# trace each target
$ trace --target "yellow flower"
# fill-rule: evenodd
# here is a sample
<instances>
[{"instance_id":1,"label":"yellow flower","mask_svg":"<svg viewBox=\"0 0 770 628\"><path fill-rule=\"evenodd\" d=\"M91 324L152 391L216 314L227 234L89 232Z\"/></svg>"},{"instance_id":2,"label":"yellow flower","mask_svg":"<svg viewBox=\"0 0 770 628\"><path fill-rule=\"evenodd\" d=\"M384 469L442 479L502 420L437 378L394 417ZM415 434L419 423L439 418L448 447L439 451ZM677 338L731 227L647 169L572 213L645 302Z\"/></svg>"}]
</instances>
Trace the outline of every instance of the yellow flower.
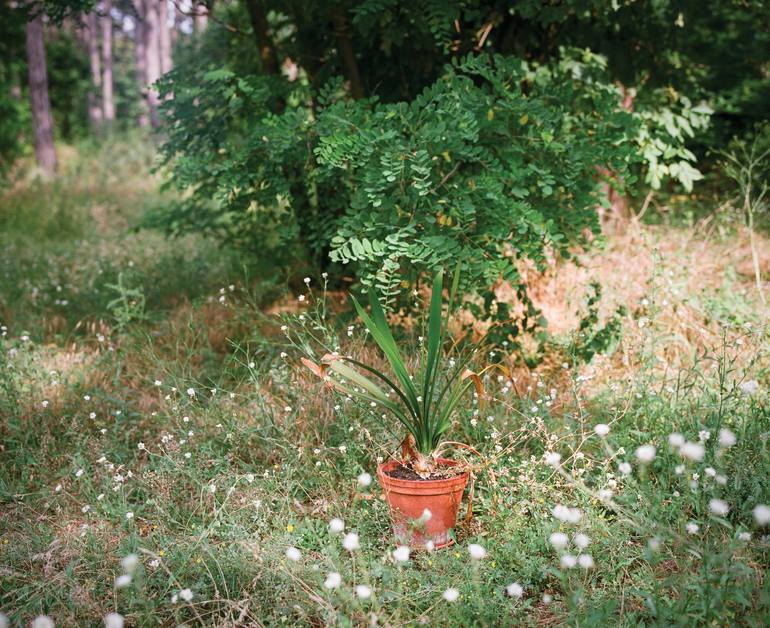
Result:
<instances>
[{"instance_id":1,"label":"yellow flower","mask_svg":"<svg viewBox=\"0 0 770 628\"><path fill-rule=\"evenodd\" d=\"M289 533L290 533L294 531L294 527L292 524L288 524L286 528Z\"/></svg>"},{"instance_id":2,"label":"yellow flower","mask_svg":"<svg viewBox=\"0 0 770 628\"><path fill-rule=\"evenodd\" d=\"M159 556L163 557L165 555L165 551L164 550L160 550L159 552Z\"/></svg>"}]
</instances>

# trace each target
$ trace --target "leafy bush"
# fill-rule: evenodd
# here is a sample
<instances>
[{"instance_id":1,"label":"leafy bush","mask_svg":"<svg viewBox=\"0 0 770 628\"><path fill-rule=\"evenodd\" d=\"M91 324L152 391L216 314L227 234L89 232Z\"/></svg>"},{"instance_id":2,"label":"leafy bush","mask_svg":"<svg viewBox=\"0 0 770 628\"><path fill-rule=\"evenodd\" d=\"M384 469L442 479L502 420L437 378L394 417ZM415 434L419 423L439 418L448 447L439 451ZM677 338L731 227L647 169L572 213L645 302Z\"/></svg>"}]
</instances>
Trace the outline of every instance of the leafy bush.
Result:
<instances>
[{"instance_id":1,"label":"leafy bush","mask_svg":"<svg viewBox=\"0 0 770 628\"><path fill-rule=\"evenodd\" d=\"M525 258L541 264L549 247L563 254L597 228L599 165L630 181L638 121L619 106L619 89L601 79L602 60L589 53L565 53L560 63L541 67L508 57L468 57L447 67L441 77L412 102L382 103L375 97L353 101L343 97L339 82L331 82L316 95L300 85L293 96L296 104L274 114L276 91L273 77L241 77L223 70L204 73L199 83L182 71L173 73L165 82L166 91L174 90L175 98L166 105L171 122L164 155L173 165L173 184L192 192L174 211L154 218L175 234L194 229L212 234L262 255L277 256L286 266L297 262L296 251L310 251L312 264L324 267L327 252L333 262L351 266L363 286L375 286L392 300L426 274L461 256L469 263L464 287L488 287L498 279L517 280L516 261Z\"/></svg>"}]
</instances>

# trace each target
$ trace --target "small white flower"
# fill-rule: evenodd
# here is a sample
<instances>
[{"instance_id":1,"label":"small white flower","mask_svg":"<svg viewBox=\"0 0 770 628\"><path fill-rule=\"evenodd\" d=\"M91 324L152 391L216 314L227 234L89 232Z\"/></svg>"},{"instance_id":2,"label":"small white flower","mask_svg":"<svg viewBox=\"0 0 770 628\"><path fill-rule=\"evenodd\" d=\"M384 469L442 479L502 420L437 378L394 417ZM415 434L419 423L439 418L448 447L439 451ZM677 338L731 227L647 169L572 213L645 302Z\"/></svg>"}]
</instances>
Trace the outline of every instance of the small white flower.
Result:
<instances>
[{"instance_id":1,"label":"small white flower","mask_svg":"<svg viewBox=\"0 0 770 628\"><path fill-rule=\"evenodd\" d=\"M705 430L701 430L700 432L699 430L699 439L701 443L704 443L709 440L711 435L710 431Z\"/></svg>"},{"instance_id":2,"label":"small white flower","mask_svg":"<svg viewBox=\"0 0 770 628\"><path fill-rule=\"evenodd\" d=\"M445 600L449 602L453 602L457 600L460 594L456 588L448 588L443 592L442 596Z\"/></svg>"},{"instance_id":3,"label":"small white flower","mask_svg":"<svg viewBox=\"0 0 770 628\"><path fill-rule=\"evenodd\" d=\"M293 547L288 547L285 552L286 557L293 562L299 562L301 559L301 552L297 548Z\"/></svg>"},{"instance_id":4,"label":"small white flower","mask_svg":"<svg viewBox=\"0 0 770 628\"><path fill-rule=\"evenodd\" d=\"M744 395L751 396L755 394L759 389L759 384L757 380L749 380L740 384L739 388Z\"/></svg>"},{"instance_id":5,"label":"small white flower","mask_svg":"<svg viewBox=\"0 0 770 628\"><path fill-rule=\"evenodd\" d=\"M573 537L573 541L576 547L582 550L586 548L591 543L590 538L586 535L582 533L578 533Z\"/></svg>"},{"instance_id":6,"label":"small white flower","mask_svg":"<svg viewBox=\"0 0 770 628\"><path fill-rule=\"evenodd\" d=\"M555 532L550 535L549 540L552 546L556 549L562 549L566 548L569 542L569 538L565 533L559 532Z\"/></svg>"},{"instance_id":7,"label":"small white flower","mask_svg":"<svg viewBox=\"0 0 770 628\"><path fill-rule=\"evenodd\" d=\"M372 481L372 476L366 472L362 472L357 478L358 484L362 487L367 487L371 485Z\"/></svg>"},{"instance_id":8,"label":"small white flower","mask_svg":"<svg viewBox=\"0 0 770 628\"><path fill-rule=\"evenodd\" d=\"M360 545L359 540L359 535L354 532L349 532L343 539L342 544L345 550L352 551L359 549Z\"/></svg>"},{"instance_id":9,"label":"small white flower","mask_svg":"<svg viewBox=\"0 0 770 628\"><path fill-rule=\"evenodd\" d=\"M196 394L195 390L191 387L187 389L186 392L189 397L194 397Z\"/></svg>"},{"instance_id":10,"label":"small white flower","mask_svg":"<svg viewBox=\"0 0 770 628\"><path fill-rule=\"evenodd\" d=\"M548 594L549 593L544 593L542 597L542 601L544 605L548 605L551 603L553 599L552 595Z\"/></svg>"},{"instance_id":11,"label":"small white flower","mask_svg":"<svg viewBox=\"0 0 770 628\"><path fill-rule=\"evenodd\" d=\"M560 566L565 569L569 569L573 568L577 565L577 561L576 557L570 554L563 554L560 559Z\"/></svg>"},{"instance_id":12,"label":"small white flower","mask_svg":"<svg viewBox=\"0 0 770 628\"><path fill-rule=\"evenodd\" d=\"M91 506L89 505L85 505L81 508L81 512L85 514L91 510Z\"/></svg>"},{"instance_id":13,"label":"small white flower","mask_svg":"<svg viewBox=\"0 0 770 628\"><path fill-rule=\"evenodd\" d=\"M396 562L407 562L409 559L411 551L409 547L403 545L396 548L392 553L393 557Z\"/></svg>"},{"instance_id":14,"label":"small white flower","mask_svg":"<svg viewBox=\"0 0 770 628\"><path fill-rule=\"evenodd\" d=\"M594 561L591 555L583 554L579 555L577 560L580 567L584 569L590 569L594 567Z\"/></svg>"},{"instance_id":15,"label":"small white flower","mask_svg":"<svg viewBox=\"0 0 770 628\"><path fill-rule=\"evenodd\" d=\"M618 465L618 469L620 473L624 475L628 475L631 473L632 469L630 463L626 462L622 462Z\"/></svg>"},{"instance_id":16,"label":"small white flower","mask_svg":"<svg viewBox=\"0 0 770 628\"><path fill-rule=\"evenodd\" d=\"M344 521L339 518L332 518L329 523L329 528L331 532L335 534L339 533L343 531L345 527Z\"/></svg>"},{"instance_id":17,"label":"small white flower","mask_svg":"<svg viewBox=\"0 0 770 628\"><path fill-rule=\"evenodd\" d=\"M656 452L656 447L648 444L649 445L643 445L637 448L635 454L637 458L640 462L644 464L649 463L655 458Z\"/></svg>"},{"instance_id":18,"label":"small white flower","mask_svg":"<svg viewBox=\"0 0 770 628\"><path fill-rule=\"evenodd\" d=\"M722 428L719 432L719 443L720 447L725 448L729 448L736 444L737 439L734 433L730 430L726 428Z\"/></svg>"},{"instance_id":19,"label":"small white flower","mask_svg":"<svg viewBox=\"0 0 770 628\"><path fill-rule=\"evenodd\" d=\"M692 522L690 522L686 524L686 530L688 534L693 535L697 534L699 531L699 527L696 523Z\"/></svg>"},{"instance_id":20,"label":"small white flower","mask_svg":"<svg viewBox=\"0 0 770 628\"><path fill-rule=\"evenodd\" d=\"M129 511L125 513L125 516L128 521L134 517L134 513L131 511Z\"/></svg>"},{"instance_id":21,"label":"small white flower","mask_svg":"<svg viewBox=\"0 0 770 628\"><path fill-rule=\"evenodd\" d=\"M575 524L579 522L582 516L582 512L577 508L572 508L559 504L553 508L552 513L555 518L563 522L568 523Z\"/></svg>"},{"instance_id":22,"label":"small white flower","mask_svg":"<svg viewBox=\"0 0 770 628\"><path fill-rule=\"evenodd\" d=\"M522 586L518 583L512 583L506 586L506 592L510 597L521 598L523 594L523 590Z\"/></svg>"},{"instance_id":23,"label":"small white flower","mask_svg":"<svg viewBox=\"0 0 770 628\"><path fill-rule=\"evenodd\" d=\"M729 507L725 501L718 499L711 499L709 502L709 510L714 514L718 516L725 516L729 511Z\"/></svg>"},{"instance_id":24,"label":"small white flower","mask_svg":"<svg viewBox=\"0 0 770 628\"><path fill-rule=\"evenodd\" d=\"M607 501L611 500L614 494L612 490L608 489L602 489L598 491L598 495L599 499L603 501Z\"/></svg>"},{"instance_id":25,"label":"small white flower","mask_svg":"<svg viewBox=\"0 0 770 628\"><path fill-rule=\"evenodd\" d=\"M115 579L114 584L115 589L125 588L131 584L132 579L131 575L127 574L123 574Z\"/></svg>"},{"instance_id":26,"label":"small white flower","mask_svg":"<svg viewBox=\"0 0 770 628\"><path fill-rule=\"evenodd\" d=\"M764 527L770 523L770 506L759 504L753 510L753 515L757 525Z\"/></svg>"},{"instance_id":27,"label":"small white flower","mask_svg":"<svg viewBox=\"0 0 770 628\"><path fill-rule=\"evenodd\" d=\"M434 541L430 540L426 542L425 547L426 551L430 552L434 551L435 547Z\"/></svg>"},{"instance_id":28,"label":"small white flower","mask_svg":"<svg viewBox=\"0 0 770 628\"><path fill-rule=\"evenodd\" d=\"M309 285L311 281L310 277L305 277L303 280L303 282L307 285Z\"/></svg>"},{"instance_id":29,"label":"small white flower","mask_svg":"<svg viewBox=\"0 0 770 628\"><path fill-rule=\"evenodd\" d=\"M419 521L423 523L427 523L432 517L432 513L429 509L425 508L422 513L419 519Z\"/></svg>"},{"instance_id":30,"label":"small white flower","mask_svg":"<svg viewBox=\"0 0 770 628\"><path fill-rule=\"evenodd\" d=\"M706 467L704 470L705 474L709 477L715 478L716 474L717 474L715 469L712 467Z\"/></svg>"},{"instance_id":31,"label":"small white flower","mask_svg":"<svg viewBox=\"0 0 770 628\"><path fill-rule=\"evenodd\" d=\"M183 600L187 602L190 602L193 598L193 593L190 588L186 588L179 591L179 597Z\"/></svg>"},{"instance_id":32,"label":"small white flower","mask_svg":"<svg viewBox=\"0 0 770 628\"><path fill-rule=\"evenodd\" d=\"M145 450L146 448L145 443L143 442L139 442L137 446L138 449L141 450Z\"/></svg>"},{"instance_id":33,"label":"small white flower","mask_svg":"<svg viewBox=\"0 0 770 628\"><path fill-rule=\"evenodd\" d=\"M139 559L138 554L132 553L125 556L121 561L121 565L126 574L130 574L134 573L139 563Z\"/></svg>"},{"instance_id":34,"label":"small white flower","mask_svg":"<svg viewBox=\"0 0 770 628\"><path fill-rule=\"evenodd\" d=\"M597 435L601 437L605 437L610 431L609 425L601 423L594 426L594 431Z\"/></svg>"},{"instance_id":35,"label":"small white flower","mask_svg":"<svg viewBox=\"0 0 770 628\"><path fill-rule=\"evenodd\" d=\"M367 599L371 596L372 592L371 586L363 585L357 585L355 588L356 596L362 599Z\"/></svg>"},{"instance_id":36,"label":"small white flower","mask_svg":"<svg viewBox=\"0 0 770 628\"><path fill-rule=\"evenodd\" d=\"M483 546L476 544L468 544L468 551L470 555L473 560L479 560L484 559L487 553Z\"/></svg>"},{"instance_id":37,"label":"small white flower","mask_svg":"<svg viewBox=\"0 0 770 628\"><path fill-rule=\"evenodd\" d=\"M739 533L738 538L741 541L747 542L751 540L751 533L744 531Z\"/></svg>"},{"instance_id":38,"label":"small white flower","mask_svg":"<svg viewBox=\"0 0 770 628\"><path fill-rule=\"evenodd\" d=\"M155 379L154 384L156 387L160 387L162 384L162 382L163 381Z\"/></svg>"},{"instance_id":39,"label":"small white flower","mask_svg":"<svg viewBox=\"0 0 770 628\"><path fill-rule=\"evenodd\" d=\"M55 624L51 618L45 615L40 615L33 620L31 624L31 628L55 628Z\"/></svg>"},{"instance_id":40,"label":"small white flower","mask_svg":"<svg viewBox=\"0 0 770 628\"><path fill-rule=\"evenodd\" d=\"M123 628L124 624L124 620L123 616L117 613L110 613L105 615L103 619L105 628Z\"/></svg>"},{"instance_id":41,"label":"small white flower","mask_svg":"<svg viewBox=\"0 0 770 628\"><path fill-rule=\"evenodd\" d=\"M705 453L705 449L703 445L699 443L689 442L685 442L679 449L680 455L690 460L699 461L703 459Z\"/></svg>"},{"instance_id":42,"label":"small white flower","mask_svg":"<svg viewBox=\"0 0 770 628\"><path fill-rule=\"evenodd\" d=\"M76 479L77 478L81 477L84 473L84 470L82 469L78 469L75 474Z\"/></svg>"},{"instance_id":43,"label":"small white flower","mask_svg":"<svg viewBox=\"0 0 770 628\"><path fill-rule=\"evenodd\" d=\"M561 460L561 454L554 452L546 452L544 455L545 460L548 465L555 467L559 465Z\"/></svg>"},{"instance_id":44,"label":"small white flower","mask_svg":"<svg viewBox=\"0 0 770 628\"><path fill-rule=\"evenodd\" d=\"M328 574L324 583L324 587L328 589L333 589L337 588L341 585L342 579L340 574L336 572L332 572Z\"/></svg>"},{"instance_id":45,"label":"small white flower","mask_svg":"<svg viewBox=\"0 0 770 628\"><path fill-rule=\"evenodd\" d=\"M671 447L677 449L684 445L685 441L684 437L681 433L673 432L668 437L668 442Z\"/></svg>"}]
</instances>

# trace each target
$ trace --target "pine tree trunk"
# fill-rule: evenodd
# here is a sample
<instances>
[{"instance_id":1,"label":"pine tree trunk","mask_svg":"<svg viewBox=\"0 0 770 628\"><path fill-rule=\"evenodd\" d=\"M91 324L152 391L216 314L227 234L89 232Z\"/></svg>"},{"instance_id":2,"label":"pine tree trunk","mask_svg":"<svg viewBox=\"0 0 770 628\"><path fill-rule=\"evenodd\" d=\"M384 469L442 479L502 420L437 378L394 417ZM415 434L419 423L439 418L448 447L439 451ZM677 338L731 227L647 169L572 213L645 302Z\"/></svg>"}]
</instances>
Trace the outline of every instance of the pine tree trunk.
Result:
<instances>
[{"instance_id":1,"label":"pine tree trunk","mask_svg":"<svg viewBox=\"0 0 770 628\"><path fill-rule=\"evenodd\" d=\"M207 28L208 20L208 10L206 6L202 4L196 4L194 7L194 30L196 34L201 34Z\"/></svg>"},{"instance_id":2,"label":"pine tree trunk","mask_svg":"<svg viewBox=\"0 0 770 628\"><path fill-rule=\"evenodd\" d=\"M262 0L246 0L246 5L250 18L254 35L256 41L262 64L263 71L267 74L277 74L279 70L276 50L272 40L269 35L268 30L268 24Z\"/></svg>"},{"instance_id":3,"label":"pine tree trunk","mask_svg":"<svg viewBox=\"0 0 770 628\"><path fill-rule=\"evenodd\" d=\"M359 99L363 97L363 87L361 81L357 63L350 38L347 19L340 9L336 9L332 16L335 34L338 45L338 53L341 57L345 71L350 82L351 92L354 99Z\"/></svg>"},{"instance_id":4,"label":"pine tree trunk","mask_svg":"<svg viewBox=\"0 0 770 628\"><path fill-rule=\"evenodd\" d=\"M134 27L134 50L136 70L136 78L140 91L140 98L138 123L141 128L146 128L150 123L147 93L146 50L146 32L144 3L138 0L135 4L138 15Z\"/></svg>"},{"instance_id":5,"label":"pine tree trunk","mask_svg":"<svg viewBox=\"0 0 770 628\"><path fill-rule=\"evenodd\" d=\"M159 123L159 95L153 84L161 77L160 50L159 36L160 30L158 0L144 0L146 18L145 23L145 59L146 77L148 86L147 97L151 125L156 128Z\"/></svg>"},{"instance_id":6,"label":"pine tree trunk","mask_svg":"<svg viewBox=\"0 0 770 628\"><path fill-rule=\"evenodd\" d=\"M102 79L101 72L101 61L99 49L99 39L97 27L97 17L94 11L86 16L86 27L84 35L88 51L92 83L87 96L89 119L92 129L100 131L103 119L102 109L100 100L101 96Z\"/></svg>"},{"instance_id":7,"label":"pine tree trunk","mask_svg":"<svg viewBox=\"0 0 770 628\"><path fill-rule=\"evenodd\" d=\"M102 56L103 66L102 89L102 106L104 120L108 125L115 121L115 108L113 90L113 64L112 35L113 23L111 13L112 4L111 0L104 0L103 7L104 14L101 19L102 31Z\"/></svg>"},{"instance_id":8,"label":"pine tree trunk","mask_svg":"<svg viewBox=\"0 0 770 628\"><path fill-rule=\"evenodd\" d=\"M53 123L48 92L48 82L45 49L43 35L43 19L41 13L26 24L26 46L30 97L34 136L34 141L37 163L44 172L49 175L54 174L57 168L57 160L53 135Z\"/></svg>"},{"instance_id":9,"label":"pine tree trunk","mask_svg":"<svg viewBox=\"0 0 770 628\"><path fill-rule=\"evenodd\" d=\"M170 30L168 22L169 15L168 12L168 0L158 0L159 35L160 61L161 74L165 74L172 69L171 42Z\"/></svg>"}]
</instances>

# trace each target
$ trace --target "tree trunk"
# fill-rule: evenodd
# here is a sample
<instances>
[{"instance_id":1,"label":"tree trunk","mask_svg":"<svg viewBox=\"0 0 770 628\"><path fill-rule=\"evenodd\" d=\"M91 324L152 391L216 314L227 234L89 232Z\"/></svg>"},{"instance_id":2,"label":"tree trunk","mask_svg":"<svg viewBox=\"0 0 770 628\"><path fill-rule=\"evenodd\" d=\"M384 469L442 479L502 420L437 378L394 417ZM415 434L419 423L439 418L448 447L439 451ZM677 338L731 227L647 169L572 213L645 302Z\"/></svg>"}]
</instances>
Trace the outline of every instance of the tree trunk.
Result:
<instances>
[{"instance_id":1,"label":"tree trunk","mask_svg":"<svg viewBox=\"0 0 770 628\"><path fill-rule=\"evenodd\" d=\"M102 89L102 102L103 116L105 123L109 125L115 121L115 108L113 90L113 54L112 45L113 23L111 14L112 4L111 0L104 0L103 5L104 16L101 18L102 34L102 56L103 66Z\"/></svg>"},{"instance_id":2,"label":"tree trunk","mask_svg":"<svg viewBox=\"0 0 770 628\"><path fill-rule=\"evenodd\" d=\"M138 119L138 123L141 128L146 128L150 123L147 95L146 47L146 28L144 3L140 0L136 2L137 17L134 28L134 50L136 70L136 79L140 89L140 111Z\"/></svg>"},{"instance_id":3,"label":"tree trunk","mask_svg":"<svg viewBox=\"0 0 770 628\"><path fill-rule=\"evenodd\" d=\"M171 42L170 30L168 22L168 0L158 0L159 36L160 68L163 75L172 69Z\"/></svg>"},{"instance_id":4,"label":"tree trunk","mask_svg":"<svg viewBox=\"0 0 770 628\"><path fill-rule=\"evenodd\" d=\"M159 95L153 84L161 77L160 50L159 36L160 30L158 0L143 0L145 8L145 60L146 78L148 85L147 98L149 109L151 126L157 127L159 123Z\"/></svg>"},{"instance_id":5,"label":"tree trunk","mask_svg":"<svg viewBox=\"0 0 770 628\"><path fill-rule=\"evenodd\" d=\"M279 69L276 50L273 42L268 33L268 24L262 0L246 0L246 3L262 64L263 71L268 74L277 74Z\"/></svg>"},{"instance_id":6,"label":"tree trunk","mask_svg":"<svg viewBox=\"0 0 770 628\"><path fill-rule=\"evenodd\" d=\"M194 29L196 34L200 34L206 29L208 22L208 8L203 4L197 4L193 6L194 14Z\"/></svg>"},{"instance_id":7,"label":"tree trunk","mask_svg":"<svg viewBox=\"0 0 770 628\"><path fill-rule=\"evenodd\" d=\"M53 132L53 123L48 92L48 84L45 49L43 35L43 19L42 12L26 24L26 46L30 97L34 136L34 141L37 163L46 174L50 175L54 174L57 168L57 160L54 143Z\"/></svg>"},{"instance_id":8,"label":"tree trunk","mask_svg":"<svg viewBox=\"0 0 770 628\"><path fill-rule=\"evenodd\" d=\"M87 97L88 101L89 120L92 128L96 131L100 130L103 120L103 116L100 98L102 87L101 62L99 47L99 40L97 26L97 17L95 12L90 12L86 18L86 27L84 35L88 51L91 75L92 81L92 85Z\"/></svg>"},{"instance_id":9,"label":"tree trunk","mask_svg":"<svg viewBox=\"0 0 770 628\"><path fill-rule=\"evenodd\" d=\"M342 59L343 64L351 86L351 93L354 99L358 99L363 97L363 89L357 63L351 42L349 34L347 18L338 8L333 14L334 30L338 45L338 51Z\"/></svg>"}]
</instances>

